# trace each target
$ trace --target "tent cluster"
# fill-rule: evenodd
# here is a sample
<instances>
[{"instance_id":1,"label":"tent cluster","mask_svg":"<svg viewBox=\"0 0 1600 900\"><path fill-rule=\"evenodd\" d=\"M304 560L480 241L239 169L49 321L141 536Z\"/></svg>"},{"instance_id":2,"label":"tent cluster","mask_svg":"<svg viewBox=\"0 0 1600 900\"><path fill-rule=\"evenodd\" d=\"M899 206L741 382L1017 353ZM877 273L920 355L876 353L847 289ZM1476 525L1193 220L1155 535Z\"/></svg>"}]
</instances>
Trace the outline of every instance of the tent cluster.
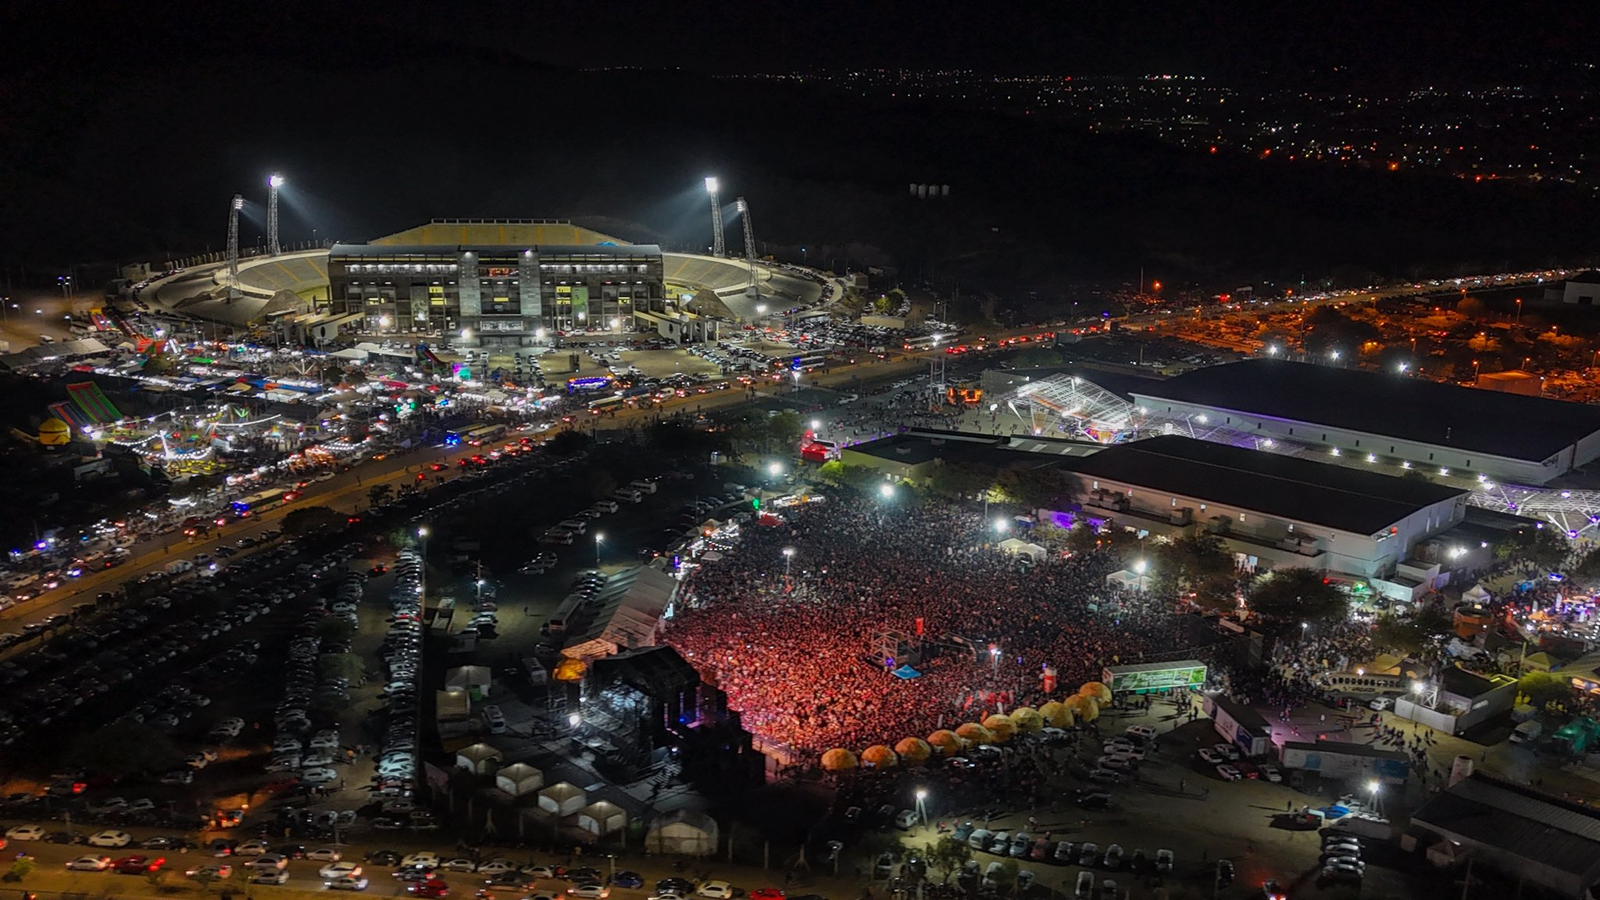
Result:
<instances>
[{"instance_id":1,"label":"tent cluster","mask_svg":"<svg viewBox=\"0 0 1600 900\"><path fill-rule=\"evenodd\" d=\"M940 729L924 738L908 737L891 746L884 744L869 746L858 754L843 748L828 749L820 758L824 771L839 772L860 768L886 769L900 765L919 766L934 756L952 757L973 746L1006 743L1018 734L1036 732L1047 726L1062 729L1096 720L1102 707L1111 702L1111 691L1101 682L1087 682L1080 687L1077 693L1060 701L1049 701L1036 708L1023 706L1006 713L991 714L979 722L964 723L952 730Z\"/></svg>"}]
</instances>

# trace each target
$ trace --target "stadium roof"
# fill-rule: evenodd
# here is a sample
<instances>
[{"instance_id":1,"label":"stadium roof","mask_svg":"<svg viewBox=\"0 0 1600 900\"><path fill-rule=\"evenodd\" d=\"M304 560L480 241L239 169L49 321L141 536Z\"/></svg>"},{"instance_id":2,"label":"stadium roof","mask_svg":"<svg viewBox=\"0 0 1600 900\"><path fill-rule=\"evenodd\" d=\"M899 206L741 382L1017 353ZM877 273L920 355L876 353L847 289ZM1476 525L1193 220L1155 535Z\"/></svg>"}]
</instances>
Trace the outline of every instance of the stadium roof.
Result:
<instances>
[{"instance_id":1,"label":"stadium roof","mask_svg":"<svg viewBox=\"0 0 1600 900\"><path fill-rule=\"evenodd\" d=\"M447 246L462 245L495 246L627 244L627 242L562 219L470 218L436 218L427 223L393 234L373 239L374 244Z\"/></svg>"},{"instance_id":2,"label":"stadium roof","mask_svg":"<svg viewBox=\"0 0 1600 900\"><path fill-rule=\"evenodd\" d=\"M660 246L652 244L627 244L623 245L603 244L541 244L529 245L515 244L497 245L483 244L461 245L427 244L335 244L330 251L330 257L343 257L423 255L454 255L460 252L502 252L531 250L538 256L588 255L633 256L647 255L661 256Z\"/></svg>"},{"instance_id":3,"label":"stadium roof","mask_svg":"<svg viewBox=\"0 0 1600 900\"><path fill-rule=\"evenodd\" d=\"M1562 872L1581 874L1589 871L1600 857L1600 815L1573 805L1562 803L1529 790L1479 773L1459 782L1427 802L1411 817L1414 823L1453 834L1544 865Z\"/></svg>"},{"instance_id":4,"label":"stadium roof","mask_svg":"<svg viewBox=\"0 0 1600 900\"><path fill-rule=\"evenodd\" d=\"M1256 359L1199 369L1136 391L1139 396L1198 404L1294 422L1304 422L1539 463L1600 429L1600 407L1502 392L1480 390L1372 372L1271 359Z\"/></svg>"},{"instance_id":5,"label":"stadium roof","mask_svg":"<svg viewBox=\"0 0 1600 900\"><path fill-rule=\"evenodd\" d=\"M1113 446L1088 457L1064 460L1061 464L1083 476L1096 477L1258 512L1280 518L1320 524L1353 533L1374 534L1426 506L1465 495L1466 491L1412 478L1397 478L1372 472L1170 434Z\"/></svg>"}]
</instances>

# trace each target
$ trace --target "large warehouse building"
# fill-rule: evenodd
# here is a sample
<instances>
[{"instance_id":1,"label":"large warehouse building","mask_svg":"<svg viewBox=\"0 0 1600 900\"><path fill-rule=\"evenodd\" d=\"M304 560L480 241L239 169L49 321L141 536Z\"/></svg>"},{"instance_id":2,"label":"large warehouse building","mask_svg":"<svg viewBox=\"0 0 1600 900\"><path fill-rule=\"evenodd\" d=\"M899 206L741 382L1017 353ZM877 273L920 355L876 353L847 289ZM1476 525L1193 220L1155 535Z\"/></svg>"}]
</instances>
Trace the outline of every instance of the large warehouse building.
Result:
<instances>
[{"instance_id":1,"label":"large warehouse building","mask_svg":"<svg viewBox=\"0 0 1600 900\"><path fill-rule=\"evenodd\" d=\"M1059 465L1078 474L1081 506L1090 517L1159 535L1204 529L1219 536L1245 566L1252 568L1304 567L1370 580L1385 593L1408 597L1435 574L1413 571L1407 560L1417 541L1460 522L1466 511L1466 492L1418 479L1401 478L1330 464L1178 436L1163 436L1109 447L1086 457L1060 459Z\"/></svg>"},{"instance_id":2,"label":"large warehouse building","mask_svg":"<svg viewBox=\"0 0 1600 900\"><path fill-rule=\"evenodd\" d=\"M1182 417L1247 434L1328 449L1391 470L1403 467L1434 473L1481 475L1494 482L1539 486L1600 456L1600 407L1436 383L1420 379L1271 359L1257 359L1200 369L1131 391L1140 411L1166 418Z\"/></svg>"},{"instance_id":3,"label":"large warehouse building","mask_svg":"<svg viewBox=\"0 0 1600 900\"><path fill-rule=\"evenodd\" d=\"M658 246L627 244L561 220L486 219L436 219L428 224L363 244L336 244L329 253L327 266L331 315L360 315L366 332L437 332L467 346L518 346L534 344L540 333L589 329L632 330L635 311L661 310L664 300L662 253Z\"/></svg>"}]
</instances>

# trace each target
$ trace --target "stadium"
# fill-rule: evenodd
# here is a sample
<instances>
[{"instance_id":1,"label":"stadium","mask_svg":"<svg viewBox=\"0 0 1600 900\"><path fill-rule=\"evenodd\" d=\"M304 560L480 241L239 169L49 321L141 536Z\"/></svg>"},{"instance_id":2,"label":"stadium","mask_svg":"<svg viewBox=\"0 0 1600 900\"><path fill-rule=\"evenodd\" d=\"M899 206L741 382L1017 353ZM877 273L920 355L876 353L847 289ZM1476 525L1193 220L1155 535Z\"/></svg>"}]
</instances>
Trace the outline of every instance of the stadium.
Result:
<instances>
[{"instance_id":1,"label":"stadium","mask_svg":"<svg viewBox=\"0 0 1600 900\"><path fill-rule=\"evenodd\" d=\"M237 275L221 255L188 262L179 273L151 282L140 297L165 311L232 327L272 325L292 328L296 338L321 344L346 331L374 336L430 336L461 346L513 347L535 344L543 335L579 331L654 331L675 340L710 340L768 315L815 304L822 296L822 282L775 265L706 255L662 252L657 245L632 243L559 219L434 219L428 223L361 243L335 243L330 247L237 259Z\"/></svg>"}]
</instances>

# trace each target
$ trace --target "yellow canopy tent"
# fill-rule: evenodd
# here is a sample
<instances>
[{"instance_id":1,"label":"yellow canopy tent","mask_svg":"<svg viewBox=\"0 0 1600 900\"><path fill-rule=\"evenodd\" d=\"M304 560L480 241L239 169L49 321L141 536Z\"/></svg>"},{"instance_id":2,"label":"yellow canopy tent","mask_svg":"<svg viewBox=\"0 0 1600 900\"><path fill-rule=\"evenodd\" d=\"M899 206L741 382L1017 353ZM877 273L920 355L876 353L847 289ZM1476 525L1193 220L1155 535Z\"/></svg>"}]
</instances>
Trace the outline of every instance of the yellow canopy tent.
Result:
<instances>
[{"instance_id":1,"label":"yellow canopy tent","mask_svg":"<svg viewBox=\"0 0 1600 900\"><path fill-rule=\"evenodd\" d=\"M955 735L966 742L974 744L989 744L994 742L993 734L985 727L977 723L965 723L956 728Z\"/></svg>"},{"instance_id":2,"label":"yellow canopy tent","mask_svg":"<svg viewBox=\"0 0 1600 900\"><path fill-rule=\"evenodd\" d=\"M821 765L824 770L832 772L844 771L856 768L858 764L857 758L853 752L840 748L835 748L824 753L821 758Z\"/></svg>"},{"instance_id":3,"label":"yellow canopy tent","mask_svg":"<svg viewBox=\"0 0 1600 900\"><path fill-rule=\"evenodd\" d=\"M1104 684L1097 681L1091 681L1082 685L1079 690L1079 695L1089 697L1097 701L1101 706L1108 705L1112 699L1111 690Z\"/></svg>"},{"instance_id":4,"label":"yellow canopy tent","mask_svg":"<svg viewBox=\"0 0 1600 900\"><path fill-rule=\"evenodd\" d=\"M1009 716L1016 726L1019 732L1037 732L1044 726L1043 718L1039 711L1025 705L1012 711Z\"/></svg>"},{"instance_id":5,"label":"yellow canopy tent","mask_svg":"<svg viewBox=\"0 0 1600 900\"><path fill-rule=\"evenodd\" d=\"M1070 708L1064 703L1057 701L1048 701L1040 706L1038 712L1047 724L1053 727L1060 728L1070 728L1075 722L1075 718Z\"/></svg>"},{"instance_id":6,"label":"yellow canopy tent","mask_svg":"<svg viewBox=\"0 0 1600 900\"><path fill-rule=\"evenodd\" d=\"M930 734L927 739L927 743L945 757L952 756L959 752L962 746L962 741L954 731L941 729Z\"/></svg>"},{"instance_id":7,"label":"yellow canopy tent","mask_svg":"<svg viewBox=\"0 0 1600 900\"><path fill-rule=\"evenodd\" d=\"M1017 731L1015 722L1008 716L1003 714L994 714L984 719L983 726L990 731L996 743L1006 743Z\"/></svg>"},{"instance_id":8,"label":"yellow canopy tent","mask_svg":"<svg viewBox=\"0 0 1600 900\"><path fill-rule=\"evenodd\" d=\"M909 737L901 740L895 745L894 749L904 763L910 766L918 765L926 761L933 753L930 743L920 738Z\"/></svg>"},{"instance_id":9,"label":"yellow canopy tent","mask_svg":"<svg viewBox=\"0 0 1600 900\"><path fill-rule=\"evenodd\" d=\"M865 765L874 768L891 768L898 764L899 758L893 749L886 745L874 745L865 749L861 755L861 762Z\"/></svg>"}]
</instances>

